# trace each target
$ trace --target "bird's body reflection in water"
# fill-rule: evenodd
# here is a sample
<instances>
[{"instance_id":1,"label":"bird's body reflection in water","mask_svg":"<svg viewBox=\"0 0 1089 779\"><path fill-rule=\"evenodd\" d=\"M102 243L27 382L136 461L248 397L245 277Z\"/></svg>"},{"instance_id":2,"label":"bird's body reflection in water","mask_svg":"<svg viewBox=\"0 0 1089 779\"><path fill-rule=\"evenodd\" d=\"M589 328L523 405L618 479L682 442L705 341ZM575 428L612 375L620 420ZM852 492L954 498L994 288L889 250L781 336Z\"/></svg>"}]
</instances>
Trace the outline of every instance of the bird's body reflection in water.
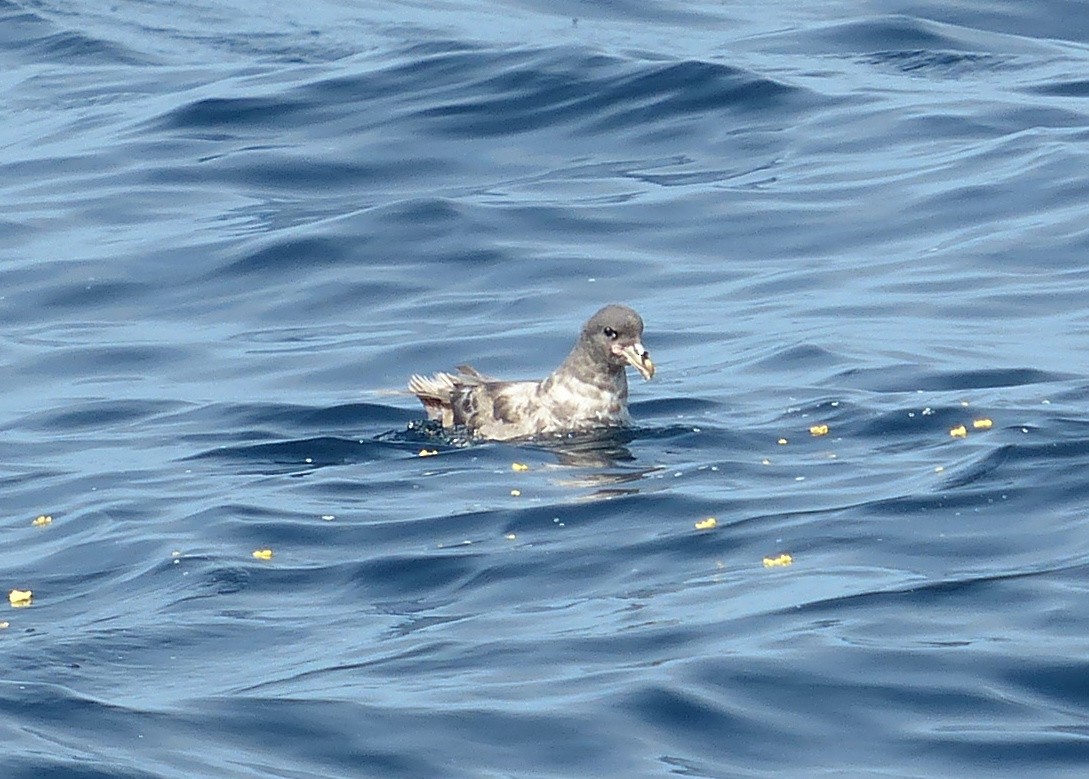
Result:
<instances>
[{"instance_id":1,"label":"bird's body reflection in water","mask_svg":"<svg viewBox=\"0 0 1089 779\"><path fill-rule=\"evenodd\" d=\"M557 480L559 485L580 489L595 489L583 499L591 500L637 494L641 489L637 486L648 474L661 470L661 466L641 467L631 467L638 460L627 444L636 437L630 429L598 431L549 442L538 442L537 447L555 456L559 466L574 468L599 469L582 475L565 477Z\"/></svg>"},{"instance_id":2,"label":"bird's body reflection in water","mask_svg":"<svg viewBox=\"0 0 1089 779\"><path fill-rule=\"evenodd\" d=\"M626 427L617 427L585 432L525 439L519 446L545 453L556 459L551 469L557 477L553 480L555 484L576 489L594 489L592 493L582 497L589 500L636 494L640 492L639 482L651 474L661 470L663 466L635 467L638 459L628 445L639 437L639 431ZM390 434L390 437L405 437L437 446L458 448L503 445L475 441L469 431L442 427L441 423L420 420L410 423L404 434ZM585 473L573 473L578 469L587 469Z\"/></svg>"}]
</instances>

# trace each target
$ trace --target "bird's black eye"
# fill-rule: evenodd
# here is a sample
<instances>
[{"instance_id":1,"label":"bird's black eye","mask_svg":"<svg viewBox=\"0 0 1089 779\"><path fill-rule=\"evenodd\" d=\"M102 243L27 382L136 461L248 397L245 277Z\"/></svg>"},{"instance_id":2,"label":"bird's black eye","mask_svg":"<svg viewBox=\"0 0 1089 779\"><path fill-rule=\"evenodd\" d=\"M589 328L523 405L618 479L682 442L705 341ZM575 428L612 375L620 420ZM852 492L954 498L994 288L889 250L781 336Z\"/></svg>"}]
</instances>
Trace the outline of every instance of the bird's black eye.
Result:
<instances>
[{"instance_id":1,"label":"bird's black eye","mask_svg":"<svg viewBox=\"0 0 1089 779\"><path fill-rule=\"evenodd\" d=\"M613 329L609 327L605 327L603 331L604 335L610 339L615 341L619 334Z\"/></svg>"}]
</instances>

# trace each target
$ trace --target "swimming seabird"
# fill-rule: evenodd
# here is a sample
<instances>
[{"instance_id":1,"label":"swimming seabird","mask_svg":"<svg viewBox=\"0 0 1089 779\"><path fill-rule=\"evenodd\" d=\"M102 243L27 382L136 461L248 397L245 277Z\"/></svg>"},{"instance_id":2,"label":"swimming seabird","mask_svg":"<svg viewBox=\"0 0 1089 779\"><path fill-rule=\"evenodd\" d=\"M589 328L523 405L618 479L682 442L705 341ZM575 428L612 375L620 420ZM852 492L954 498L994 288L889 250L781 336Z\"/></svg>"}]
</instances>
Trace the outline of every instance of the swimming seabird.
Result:
<instances>
[{"instance_id":1,"label":"swimming seabird","mask_svg":"<svg viewBox=\"0 0 1089 779\"><path fill-rule=\"evenodd\" d=\"M628 424L631 420L627 409L628 385L625 368L632 365L647 381L654 376L655 366L641 340L644 327L641 317L630 307L614 304L603 307L586 322L574 347L560 366L542 381L504 381L483 375L469 365L458 366L456 374L441 372L430 377L412 375L408 389L422 401L430 420L441 421L444 428L464 427L475 439L504 440L585 431Z\"/></svg>"}]
</instances>

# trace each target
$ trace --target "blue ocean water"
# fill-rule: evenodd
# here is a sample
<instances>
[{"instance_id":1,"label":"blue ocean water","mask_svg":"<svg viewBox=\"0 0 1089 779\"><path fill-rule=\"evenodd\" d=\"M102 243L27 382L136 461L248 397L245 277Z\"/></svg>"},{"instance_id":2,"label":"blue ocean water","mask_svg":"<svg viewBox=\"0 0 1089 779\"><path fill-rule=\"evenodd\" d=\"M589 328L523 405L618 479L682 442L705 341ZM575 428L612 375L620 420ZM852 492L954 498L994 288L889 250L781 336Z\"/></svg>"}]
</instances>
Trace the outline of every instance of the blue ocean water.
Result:
<instances>
[{"instance_id":1,"label":"blue ocean water","mask_svg":"<svg viewBox=\"0 0 1089 779\"><path fill-rule=\"evenodd\" d=\"M1089 771L1089 371L1089 5L1068 0L649 2L315 0L311 3L0 0L0 453L0 586L34 592L31 605L0 614L0 777L112 779L215 777L1066 777ZM632 384L633 429L594 440L455 446L417 430L423 409L403 389L408 376L470 362L491 375L541 377L565 356L584 317L613 300L639 309L659 375Z\"/></svg>"}]
</instances>

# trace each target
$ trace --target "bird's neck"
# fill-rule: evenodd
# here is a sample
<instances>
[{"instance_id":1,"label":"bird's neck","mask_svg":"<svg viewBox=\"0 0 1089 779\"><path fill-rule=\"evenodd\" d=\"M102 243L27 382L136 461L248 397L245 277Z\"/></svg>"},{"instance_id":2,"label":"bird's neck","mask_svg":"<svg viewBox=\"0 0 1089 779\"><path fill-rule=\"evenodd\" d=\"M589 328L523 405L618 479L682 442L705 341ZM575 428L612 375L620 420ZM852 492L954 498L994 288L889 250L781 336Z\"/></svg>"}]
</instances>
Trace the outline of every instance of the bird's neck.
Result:
<instances>
[{"instance_id":1,"label":"bird's neck","mask_svg":"<svg viewBox=\"0 0 1089 779\"><path fill-rule=\"evenodd\" d=\"M569 385L581 383L603 392L614 393L626 399L628 392L627 376L624 367L598 361L585 349L577 345L562 363L544 382L549 383L561 382Z\"/></svg>"}]
</instances>

